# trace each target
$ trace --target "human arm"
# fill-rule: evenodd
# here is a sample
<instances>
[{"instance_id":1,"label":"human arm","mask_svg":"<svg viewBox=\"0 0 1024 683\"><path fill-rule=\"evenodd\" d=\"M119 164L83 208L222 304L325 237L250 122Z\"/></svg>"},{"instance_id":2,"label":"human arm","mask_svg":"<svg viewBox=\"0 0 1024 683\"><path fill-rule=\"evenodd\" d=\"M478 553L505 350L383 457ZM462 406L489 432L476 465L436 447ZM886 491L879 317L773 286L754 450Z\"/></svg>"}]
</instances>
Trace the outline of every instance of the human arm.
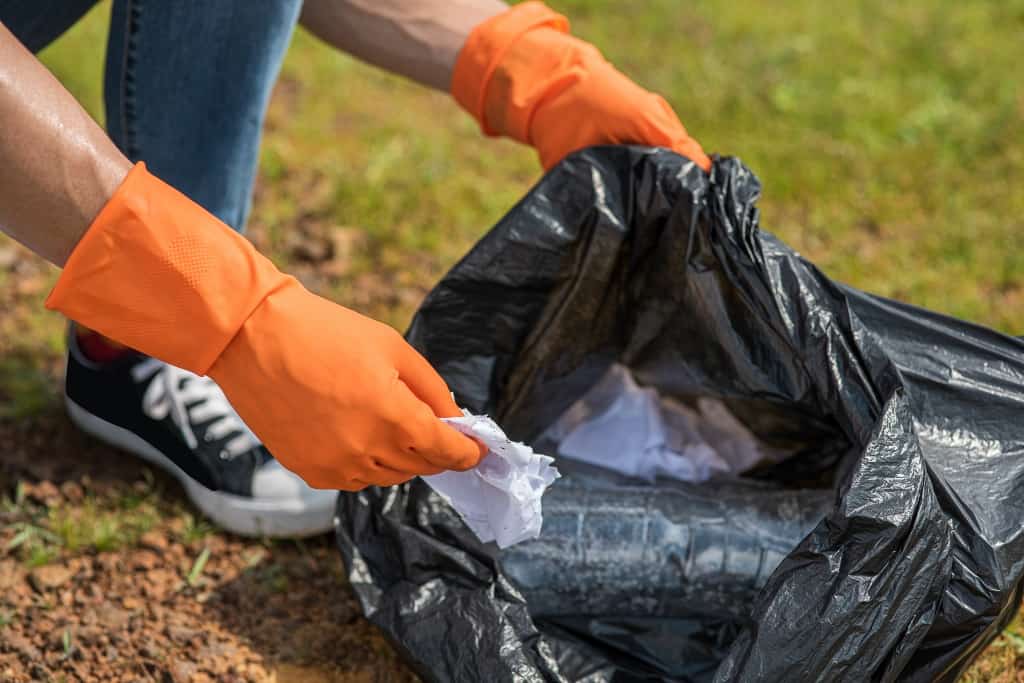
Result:
<instances>
[{"instance_id":1,"label":"human arm","mask_svg":"<svg viewBox=\"0 0 1024 683\"><path fill-rule=\"evenodd\" d=\"M141 163L133 167L55 79L7 30L0 29L0 227L20 241L64 269L46 305L116 341L175 365L215 379L246 422L284 465L318 488L358 489L370 484L391 485L418 475L474 466L481 456L481 447L437 419L459 413L441 377L393 329L307 292L296 280L280 272L246 240L196 204L149 173Z\"/></svg>"},{"instance_id":2,"label":"human arm","mask_svg":"<svg viewBox=\"0 0 1024 683\"><path fill-rule=\"evenodd\" d=\"M323 41L366 62L439 90L448 91L456 58L472 29L486 20L507 10L508 6L500 0L304 0L300 23Z\"/></svg>"},{"instance_id":3,"label":"human arm","mask_svg":"<svg viewBox=\"0 0 1024 683\"><path fill-rule=\"evenodd\" d=\"M90 223L124 178L131 165L96 123L52 75L4 26L0 24L0 185L0 225L4 232L56 265L62 266Z\"/></svg>"},{"instance_id":4,"label":"human arm","mask_svg":"<svg viewBox=\"0 0 1024 683\"><path fill-rule=\"evenodd\" d=\"M544 167L549 168L570 152L592 145L633 143L669 147L691 159L707 171L712 163L663 98L640 87L606 61L596 47L569 35L569 21L537 2L525 2L510 8L495 0L305 0L302 18L304 25L327 42L370 63L452 93L458 103L477 120L487 135L504 135L536 147Z\"/></svg>"}]
</instances>

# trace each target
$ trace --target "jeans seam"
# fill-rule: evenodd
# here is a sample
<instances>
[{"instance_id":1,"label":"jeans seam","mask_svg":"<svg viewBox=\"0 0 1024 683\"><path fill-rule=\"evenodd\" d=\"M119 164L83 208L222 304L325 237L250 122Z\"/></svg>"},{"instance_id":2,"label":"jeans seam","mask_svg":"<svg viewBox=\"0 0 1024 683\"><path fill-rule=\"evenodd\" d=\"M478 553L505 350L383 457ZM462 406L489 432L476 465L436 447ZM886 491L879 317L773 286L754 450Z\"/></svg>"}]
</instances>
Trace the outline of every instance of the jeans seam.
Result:
<instances>
[{"instance_id":1,"label":"jeans seam","mask_svg":"<svg viewBox=\"0 0 1024 683\"><path fill-rule=\"evenodd\" d=\"M137 37L141 16L141 10L140 3L130 0L126 0L125 32L121 84L121 123L124 139L124 153L133 162L138 161L138 149L135 125L136 99L135 78L134 70L137 63Z\"/></svg>"}]
</instances>

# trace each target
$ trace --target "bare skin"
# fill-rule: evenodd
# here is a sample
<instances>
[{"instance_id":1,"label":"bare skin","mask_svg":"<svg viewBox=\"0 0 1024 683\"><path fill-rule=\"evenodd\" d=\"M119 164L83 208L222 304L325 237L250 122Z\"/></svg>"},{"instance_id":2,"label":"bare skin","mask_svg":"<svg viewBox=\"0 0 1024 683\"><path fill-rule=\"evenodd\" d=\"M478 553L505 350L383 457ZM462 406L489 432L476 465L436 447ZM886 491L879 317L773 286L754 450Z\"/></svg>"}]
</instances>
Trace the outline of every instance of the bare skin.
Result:
<instances>
[{"instance_id":1,"label":"bare skin","mask_svg":"<svg viewBox=\"0 0 1024 683\"><path fill-rule=\"evenodd\" d=\"M443 91L448 91L456 59L469 34L475 26L507 9L507 5L499 0L305 0L301 17L302 24L325 42L366 62Z\"/></svg>"},{"instance_id":2,"label":"bare skin","mask_svg":"<svg viewBox=\"0 0 1024 683\"><path fill-rule=\"evenodd\" d=\"M102 130L53 76L4 26L0 25L0 190L0 224L4 232L56 265L63 264L85 230L132 166Z\"/></svg>"},{"instance_id":3,"label":"bare skin","mask_svg":"<svg viewBox=\"0 0 1024 683\"><path fill-rule=\"evenodd\" d=\"M95 216L107 202L132 165L57 79L0 23L0 229L52 263L62 266ZM507 8L500 0L306 0L301 22L324 41L367 62L438 89L447 90L457 55L473 27Z\"/></svg>"}]
</instances>

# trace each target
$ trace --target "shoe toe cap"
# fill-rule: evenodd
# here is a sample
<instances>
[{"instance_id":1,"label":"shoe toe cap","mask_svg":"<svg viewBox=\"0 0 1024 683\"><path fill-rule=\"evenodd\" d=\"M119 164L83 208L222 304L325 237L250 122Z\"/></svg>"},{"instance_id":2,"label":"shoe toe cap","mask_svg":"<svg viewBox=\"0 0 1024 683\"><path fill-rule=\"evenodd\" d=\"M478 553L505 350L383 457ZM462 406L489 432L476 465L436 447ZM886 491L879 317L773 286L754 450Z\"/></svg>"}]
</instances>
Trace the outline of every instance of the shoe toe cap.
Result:
<instances>
[{"instance_id":1,"label":"shoe toe cap","mask_svg":"<svg viewBox=\"0 0 1024 683\"><path fill-rule=\"evenodd\" d=\"M310 487L297 475L283 467L277 460L271 460L257 470L254 474L252 482L252 496L257 499L303 502L309 507L332 507L337 496L337 491L316 489Z\"/></svg>"}]
</instances>

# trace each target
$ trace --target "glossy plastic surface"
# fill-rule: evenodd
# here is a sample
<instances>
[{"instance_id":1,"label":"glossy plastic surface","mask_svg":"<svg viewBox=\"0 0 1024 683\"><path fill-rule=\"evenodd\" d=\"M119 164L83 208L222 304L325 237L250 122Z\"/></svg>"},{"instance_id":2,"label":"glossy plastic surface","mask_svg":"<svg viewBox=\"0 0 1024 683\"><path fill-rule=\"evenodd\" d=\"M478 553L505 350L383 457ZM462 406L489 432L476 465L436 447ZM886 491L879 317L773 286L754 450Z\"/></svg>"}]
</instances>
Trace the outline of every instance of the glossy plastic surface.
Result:
<instances>
[{"instance_id":1,"label":"glossy plastic surface","mask_svg":"<svg viewBox=\"0 0 1024 683\"><path fill-rule=\"evenodd\" d=\"M512 438L531 442L618 361L643 384L686 404L705 396L719 399L761 440L789 457L749 475L776 489L828 489L833 501L824 518L783 558L757 594L747 621L704 612L677 616L625 616L621 610L595 616L535 617L544 608L520 592L494 549L476 542L454 514L421 483L344 495L339 499L338 540L352 585L365 610L428 681L595 681L658 680L779 681L952 681L1016 613L1024 566L1024 343L987 329L839 286L758 225L759 181L736 159L717 157L709 177L686 159L664 150L616 147L588 149L559 163L428 295L407 336L439 370L465 407L494 416ZM676 606L657 605L651 610L675 614Z\"/></svg>"},{"instance_id":2,"label":"glossy plastic surface","mask_svg":"<svg viewBox=\"0 0 1024 683\"><path fill-rule=\"evenodd\" d=\"M666 617L704 613L725 618L748 619L757 594L777 566L831 508L832 496L828 491L780 490L753 482L703 483L664 482L653 485L623 479L562 460L563 478L555 482L544 498L544 524L540 538L502 550L501 561L504 569L521 590L535 616L599 616L604 615Z\"/></svg>"}]
</instances>

